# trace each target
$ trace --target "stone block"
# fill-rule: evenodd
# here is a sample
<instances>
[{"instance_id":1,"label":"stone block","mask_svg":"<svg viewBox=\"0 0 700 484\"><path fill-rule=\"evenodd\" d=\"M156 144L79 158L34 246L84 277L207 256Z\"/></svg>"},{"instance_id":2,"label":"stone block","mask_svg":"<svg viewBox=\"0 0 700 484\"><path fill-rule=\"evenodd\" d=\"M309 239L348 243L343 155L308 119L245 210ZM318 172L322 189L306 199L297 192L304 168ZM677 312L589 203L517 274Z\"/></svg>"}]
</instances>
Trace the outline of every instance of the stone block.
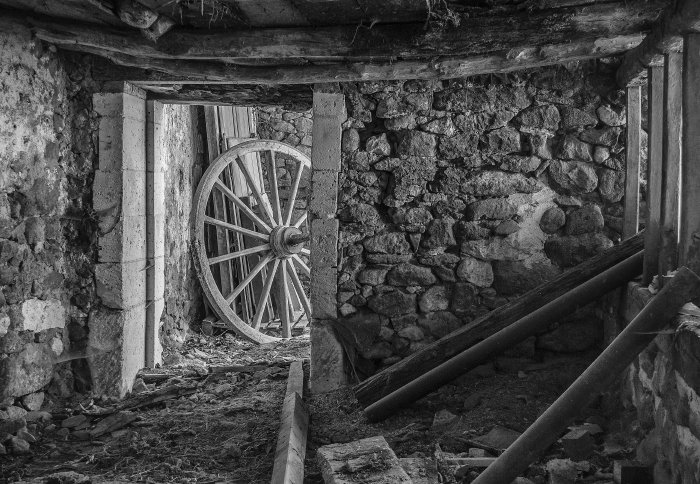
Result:
<instances>
[{"instance_id":1,"label":"stone block","mask_svg":"<svg viewBox=\"0 0 700 484\"><path fill-rule=\"evenodd\" d=\"M336 117L340 118L340 123L346 120L347 116L345 104L345 96L341 93L326 93L316 91L313 95L313 107L314 121L317 116L323 116Z\"/></svg>"},{"instance_id":2,"label":"stone block","mask_svg":"<svg viewBox=\"0 0 700 484\"><path fill-rule=\"evenodd\" d=\"M147 125L146 124L147 161L146 170L150 172L164 172L164 165L161 150L163 112L163 104L157 101L146 101L146 107L147 111L146 115Z\"/></svg>"},{"instance_id":3,"label":"stone block","mask_svg":"<svg viewBox=\"0 0 700 484\"><path fill-rule=\"evenodd\" d=\"M147 255L146 246L146 220L144 216L124 216L113 225L109 225L100 223L100 227L103 231L110 230L99 237L98 244L99 249L98 256L99 262L106 263L115 263L131 261L141 261L145 260Z\"/></svg>"},{"instance_id":4,"label":"stone block","mask_svg":"<svg viewBox=\"0 0 700 484\"><path fill-rule=\"evenodd\" d=\"M162 347L159 336L160 324L164 309L164 298L149 301L146 309L146 319L148 323L146 326L146 336L145 345L146 349L145 356L145 363L146 367L153 368L157 365L162 364Z\"/></svg>"},{"instance_id":5,"label":"stone block","mask_svg":"<svg viewBox=\"0 0 700 484\"><path fill-rule=\"evenodd\" d=\"M165 174L162 172L146 172L145 176L146 180L146 201L145 203L147 207L146 211L154 215L161 215L165 213Z\"/></svg>"},{"instance_id":6,"label":"stone block","mask_svg":"<svg viewBox=\"0 0 700 484\"><path fill-rule=\"evenodd\" d=\"M146 167L146 153L145 120L123 119L119 117L102 117L99 123L99 159L98 168L105 171L114 171L131 170L144 171Z\"/></svg>"},{"instance_id":7,"label":"stone block","mask_svg":"<svg viewBox=\"0 0 700 484\"><path fill-rule=\"evenodd\" d=\"M147 271L146 294L147 301L153 301L151 300L162 298L165 290L165 260L164 256L148 259L149 268Z\"/></svg>"},{"instance_id":8,"label":"stone block","mask_svg":"<svg viewBox=\"0 0 700 484\"><path fill-rule=\"evenodd\" d=\"M334 117L320 116L314 118L312 151L311 155L312 167L315 170L321 170L340 171L341 161L341 144L342 132L341 121L339 117Z\"/></svg>"},{"instance_id":9,"label":"stone block","mask_svg":"<svg viewBox=\"0 0 700 484\"><path fill-rule=\"evenodd\" d=\"M328 268L337 267L338 253L337 245L338 241L339 223L337 219L317 219L311 221L310 260L312 271L316 268Z\"/></svg>"},{"instance_id":10,"label":"stone block","mask_svg":"<svg viewBox=\"0 0 700 484\"><path fill-rule=\"evenodd\" d=\"M19 327L14 328L21 331L31 331L38 332L53 328L64 328L66 321L66 311L61 302L54 299L45 300L35 299L30 299L23 302L21 307L22 323Z\"/></svg>"},{"instance_id":11,"label":"stone block","mask_svg":"<svg viewBox=\"0 0 700 484\"><path fill-rule=\"evenodd\" d=\"M319 319L337 319L337 269L334 267L311 267L311 274L310 300L312 308L312 317Z\"/></svg>"},{"instance_id":12,"label":"stone block","mask_svg":"<svg viewBox=\"0 0 700 484\"><path fill-rule=\"evenodd\" d=\"M101 307L91 313L89 323L90 331L88 345L91 355L88 359L92 377L93 390L96 395L122 397L130 390L137 372L145 365L145 340L146 304L142 303L125 310L117 310Z\"/></svg>"},{"instance_id":13,"label":"stone block","mask_svg":"<svg viewBox=\"0 0 700 484\"><path fill-rule=\"evenodd\" d=\"M147 223L146 244L146 252L149 258L163 256L165 253L165 230L166 218L165 214L154 215L150 220L152 223Z\"/></svg>"},{"instance_id":14,"label":"stone block","mask_svg":"<svg viewBox=\"0 0 700 484\"><path fill-rule=\"evenodd\" d=\"M146 299L146 281L145 260L138 260L121 263L99 263L95 265L96 293L106 307L116 309L127 309L144 303Z\"/></svg>"},{"instance_id":15,"label":"stone block","mask_svg":"<svg viewBox=\"0 0 700 484\"><path fill-rule=\"evenodd\" d=\"M38 391L50 382L53 374L53 365L54 359L50 349L45 344L35 343L28 343L21 352L10 354L0 362L0 379L3 383L0 387L0 400L10 397L18 397Z\"/></svg>"},{"instance_id":16,"label":"stone block","mask_svg":"<svg viewBox=\"0 0 700 484\"><path fill-rule=\"evenodd\" d=\"M311 177L311 193L308 207L311 218L316 218L325 219L335 217L337 210L338 188L338 172L333 171L313 169Z\"/></svg>"},{"instance_id":17,"label":"stone block","mask_svg":"<svg viewBox=\"0 0 700 484\"><path fill-rule=\"evenodd\" d=\"M312 342L309 385L312 393L317 394L329 392L347 386L347 377L345 371L345 359L343 349L333 329L333 321L313 319L311 323L311 338Z\"/></svg>"},{"instance_id":18,"label":"stone block","mask_svg":"<svg viewBox=\"0 0 700 484\"><path fill-rule=\"evenodd\" d=\"M147 191L146 173L142 171L126 170L120 172L96 170L93 185L93 207L99 214L103 212L113 213L114 207L118 207L123 215L137 215L144 216L146 212L146 195Z\"/></svg>"}]
</instances>

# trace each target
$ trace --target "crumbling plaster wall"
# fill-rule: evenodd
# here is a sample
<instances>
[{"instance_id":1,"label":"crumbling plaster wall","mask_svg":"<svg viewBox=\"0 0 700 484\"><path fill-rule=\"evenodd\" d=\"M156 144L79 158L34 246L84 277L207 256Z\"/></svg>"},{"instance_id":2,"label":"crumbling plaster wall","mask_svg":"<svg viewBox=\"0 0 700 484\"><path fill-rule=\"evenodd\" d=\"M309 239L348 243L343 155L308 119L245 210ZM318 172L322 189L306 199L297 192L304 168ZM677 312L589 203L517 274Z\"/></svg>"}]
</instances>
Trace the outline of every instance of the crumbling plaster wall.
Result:
<instances>
[{"instance_id":1,"label":"crumbling plaster wall","mask_svg":"<svg viewBox=\"0 0 700 484\"><path fill-rule=\"evenodd\" d=\"M0 383L0 404L36 409L44 402L45 390L65 397L73 391L73 374L70 363L57 364L56 359L69 349L80 350L86 346L88 314L95 301L94 274L97 229L92 208L92 182L96 151L97 119L92 109L92 93L96 90L88 69L79 57L67 58L58 54L55 49L33 39L29 30L0 22ZM89 387L89 374L84 360L77 360L73 364L79 391Z\"/></svg>"},{"instance_id":2,"label":"crumbling plaster wall","mask_svg":"<svg viewBox=\"0 0 700 484\"><path fill-rule=\"evenodd\" d=\"M193 205L193 195L202 174L205 155L204 148L205 144L202 138L203 116L203 108L195 106L170 104L163 107L162 148L163 164L165 173L165 309L162 317L161 340L165 345L177 347L185 341L190 324L199 321L203 315L203 296L193 263L190 250L192 235L190 224L190 216Z\"/></svg>"},{"instance_id":3,"label":"crumbling plaster wall","mask_svg":"<svg viewBox=\"0 0 700 484\"><path fill-rule=\"evenodd\" d=\"M641 440L637 448L637 459L646 464L654 466L654 482L658 484L688 484L700 482L700 387L700 317L679 314L670 331L661 333L635 360L629 367L624 380L623 403L637 414L632 430ZM623 324L629 323L653 297L647 289L633 282L626 289L620 314Z\"/></svg>"},{"instance_id":4,"label":"crumbling plaster wall","mask_svg":"<svg viewBox=\"0 0 700 484\"><path fill-rule=\"evenodd\" d=\"M357 348L356 373L369 374L400 359L612 245L620 237L624 183L624 94L614 86L614 67L604 62L546 69L513 75L438 82L365 83L345 86L349 117L343 137L343 168L339 182L340 253L338 306L341 326L373 336L373 344ZM531 358L538 352L579 352L594 346L600 339L602 328L591 307L521 345L510 355Z\"/></svg>"}]
</instances>

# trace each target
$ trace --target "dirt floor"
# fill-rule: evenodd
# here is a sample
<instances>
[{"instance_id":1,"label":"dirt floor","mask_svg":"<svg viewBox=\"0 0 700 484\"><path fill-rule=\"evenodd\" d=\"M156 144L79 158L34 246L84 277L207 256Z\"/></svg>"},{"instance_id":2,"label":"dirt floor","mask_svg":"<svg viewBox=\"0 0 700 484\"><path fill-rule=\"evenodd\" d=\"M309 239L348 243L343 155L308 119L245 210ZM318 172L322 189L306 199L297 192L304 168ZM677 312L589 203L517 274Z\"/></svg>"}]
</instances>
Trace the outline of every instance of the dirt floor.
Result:
<instances>
[{"instance_id":1,"label":"dirt floor","mask_svg":"<svg viewBox=\"0 0 700 484\"><path fill-rule=\"evenodd\" d=\"M0 456L0 474L7 482L60 483L148 482L153 483L266 483L271 477L279 419L290 361L309 358L310 343L307 335L285 342L259 346L225 333L214 336L193 333L181 351L164 355L165 366L142 373L145 383L137 381L134 394L121 401L93 401L86 399L69 402L28 424L28 429L38 440L27 455ZM595 354L546 359L542 362L508 358L480 367L380 424L368 424L350 389L319 396L305 396L311 416L304 483L322 483L315 450L326 444L348 442L370 436L383 435L398 457L424 457L433 459L439 454L467 456L475 438L499 426L522 433L582 371ZM611 482L611 459L631 455L631 446L608 424L601 406L582 409L582 416L608 430L596 438L596 450L575 482ZM545 483L546 461L566 457L558 444L539 465L532 466L526 475L535 483ZM447 471L440 482L458 482ZM470 482L474 474L461 477L459 482ZM45 476L58 473L64 477L48 480Z\"/></svg>"}]
</instances>

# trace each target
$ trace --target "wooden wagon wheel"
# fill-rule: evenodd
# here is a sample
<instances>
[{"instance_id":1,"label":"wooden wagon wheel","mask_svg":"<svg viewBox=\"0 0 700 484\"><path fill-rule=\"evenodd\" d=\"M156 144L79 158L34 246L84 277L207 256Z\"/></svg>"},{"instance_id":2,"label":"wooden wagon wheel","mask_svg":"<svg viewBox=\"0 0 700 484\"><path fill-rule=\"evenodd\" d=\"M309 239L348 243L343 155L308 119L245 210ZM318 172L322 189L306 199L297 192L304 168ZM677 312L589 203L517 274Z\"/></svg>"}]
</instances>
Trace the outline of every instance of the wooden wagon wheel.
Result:
<instances>
[{"instance_id":1,"label":"wooden wagon wheel","mask_svg":"<svg viewBox=\"0 0 700 484\"><path fill-rule=\"evenodd\" d=\"M310 277L310 270L305 260L310 251L303 246L309 240L305 201L299 197L301 181L308 185L310 161L303 153L284 143L267 140L251 140L238 144L215 159L203 176L195 194L195 205L193 213L195 262L204 293L219 318L240 335L256 342L265 343L281 339L261 332L264 314L271 314L271 290L276 286L275 300L284 338L290 338L293 322L293 300L310 321L311 307L299 274ZM243 259L252 267L227 290L217 283L212 268L226 264L242 263ZM236 312L236 301L255 280L258 286L258 294L254 306L254 316L245 322ZM212 254L205 242L206 234L212 231L224 232L232 251L222 254ZM226 204L225 213L236 216L214 217L211 208L217 196ZM244 238L246 243L244 248L240 242Z\"/></svg>"}]
</instances>

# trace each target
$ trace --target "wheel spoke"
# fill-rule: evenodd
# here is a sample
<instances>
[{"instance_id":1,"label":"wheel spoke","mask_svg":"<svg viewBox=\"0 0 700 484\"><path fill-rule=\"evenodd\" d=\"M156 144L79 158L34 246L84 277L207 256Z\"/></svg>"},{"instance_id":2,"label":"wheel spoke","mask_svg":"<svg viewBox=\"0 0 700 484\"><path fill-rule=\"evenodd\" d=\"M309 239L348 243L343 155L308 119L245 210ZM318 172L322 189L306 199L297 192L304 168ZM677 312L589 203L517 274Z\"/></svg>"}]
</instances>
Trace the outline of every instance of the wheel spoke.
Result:
<instances>
[{"instance_id":1,"label":"wheel spoke","mask_svg":"<svg viewBox=\"0 0 700 484\"><path fill-rule=\"evenodd\" d=\"M258 263L233 291L226 299L227 303L230 305L234 300L245 288L254 278L262 269L262 268L274 258L274 254L268 254L261 259Z\"/></svg>"},{"instance_id":2,"label":"wheel spoke","mask_svg":"<svg viewBox=\"0 0 700 484\"><path fill-rule=\"evenodd\" d=\"M294 261L298 264L300 268L306 275L310 277L311 273L310 274L310 269L302 259L296 254L295 253L292 257Z\"/></svg>"},{"instance_id":3,"label":"wheel spoke","mask_svg":"<svg viewBox=\"0 0 700 484\"><path fill-rule=\"evenodd\" d=\"M282 219L279 196L275 156L274 151L270 151L268 174L268 179L270 186L270 195L272 202L273 214L278 225L282 225Z\"/></svg>"},{"instance_id":4,"label":"wheel spoke","mask_svg":"<svg viewBox=\"0 0 700 484\"><path fill-rule=\"evenodd\" d=\"M280 290L279 305L281 314L282 334L284 338L290 338L291 336L290 307L289 309L290 297L288 283L288 277L286 264L282 264L279 283L280 283Z\"/></svg>"},{"instance_id":5,"label":"wheel spoke","mask_svg":"<svg viewBox=\"0 0 700 484\"><path fill-rule=\"evenodd\" d=\"M307 213L305 211L300 217L294 224L293 226L297 228L298 228L306 221L307 217Z\"/></svg>"},{"instance_id":6,"label":"wheel spoke","mask_svg":"<svg viewBox=\"0 0 700 484\"><path fill-rule=\"evenodd\" d=\"M252 329L259 329L262 317L267 309L267 302L269 298L269 295L273 281L277 272L280 260L279 259L275 259L273 266L267 277L258 302L256 310L257 311L251 325Z\"/></svg>"},{"instance_id":7,"label":"wheel spoke","mask_svg":"<svg viewBox=\"0 0 700 484\"><path fill-rule=\"evenodd\" d=\"M236 232L255 238L262 240L266 242L269 241L269 235L257 232L224 222L208 216L204 216L204 222L210 224L219 226L230 230Z\"/></svg>"},{"instance_id":8,"label":"wheel spoke","mask_svg":"<svg viewBox=\"0 0 700 484\"><path fill-rule=\"evenodd\" d=\"M290 195L288 199L288 204L284 221L284 225L289 225L291 221L292 214L293 212L297 194L303 172L304 164L300 161L298 165Z\"/></svg>"},{"instance_id":9,"label":"wheel spoke","mask_svg":"<svg viewBox=\"0 0 700 484\"><path fill-rule=\"evenodd\" d=\"M237 196L223 183L217 179L215 183L218 189L246 215L256 224L264 230L265 232L270 233L271 229L269 225L268 225L261 219Z\"/></svg>"},{"instance_id":10,"label":"wheel spoke","mask_svg":"<svg viewBox=\"0 0 700 484\"><path fill-rule=\"evenodd\" d=\"M262 196L258 188L253 179L247 166L243 160L239 157L237 157L236 160L240 169L244 176L250 188L261 207L262 210L266 215L271 224L275 225L274 217L273 217L268 204L264 201Z\"/></svg>"},{"instance_id":11,"label":"wheel spoke","mask_svg":"<svg viewBox=\"0 0 700 484\"><path fill-rule=\"evenodd\" d=\"M296 269L291 261L285 259L285 262L288 266L288 271L292 280L293 285L300 300L304 310L306 314L309 319L311 318L311 306L309 301L304 291Z\"/></svg>"},{"instance_id":12,"label":"wheel spoke","mask_svg":"<svg viewBox=\"0 0 700 484\"><path fill-rule=\"evenodd\" d=\"M212 265L222 262L241 257L268 250L271 248L269 244L264 244L262 245L234 252L209 259L209 264Z\"/></svg>"}]
</instances>

